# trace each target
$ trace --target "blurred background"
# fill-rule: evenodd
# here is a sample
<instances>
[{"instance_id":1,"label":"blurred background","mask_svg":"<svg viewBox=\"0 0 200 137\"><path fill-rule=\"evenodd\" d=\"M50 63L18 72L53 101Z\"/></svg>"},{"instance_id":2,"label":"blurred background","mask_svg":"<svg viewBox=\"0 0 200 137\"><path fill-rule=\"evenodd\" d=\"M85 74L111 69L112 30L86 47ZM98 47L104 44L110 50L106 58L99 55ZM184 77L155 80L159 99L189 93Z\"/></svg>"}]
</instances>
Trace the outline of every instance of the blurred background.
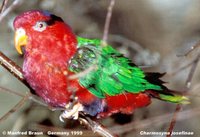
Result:
<instances>
[{"instance_id":1,"label":"blurred background","mask_svg":"<svg viewBox=\"0 0 200 137\"><path fill-rule=\"evenodd\" d=\"M141 0L116 0L111 21L109 32L108 43L111 44L126 56L132 59L134 63L141 67L146 71L150 71L167 72L163 79L169 88L179 91L185 91L185 82L191 67L181 70L180 69L193 61L200 52L198 47L187 56L178 57L177 55L184 55L191 47L200 42L200 0ZM12 23L14 18L19 14L25 11L33 9L38 9L47 10L63 18L72 28L77 35L83 36L89 38L102 38L109 0L21 0L16 0L18 4L0 23L0 50L15 62L21 66L23 61L22 57L18 55L13 45L13 41L14 35ZM25 131L30 130L44 130L48 127L40 127L41 125L51 127L55 130L58 128L78 131L79 130L84 130L84 136L94 136L94 132L85 130L77 121L68 120L66 123L61 123L58 119L60 112L54 112L44 107L29 101L6 119L0 123L0 133L5 130ZM163 115L174 112L176 105L159 101L154 99L150 106L138 110L131 116L118 115L99 121L109 128L117 126L122 126L128 123L139 120L142 122L147 119L154 117ZM30 91L8 72L4 68L0 67L0 117L2 116L18 103L21 98L17 96L4 92L6 88L21 93L25 94ZM191 85L191 89L188 94L192 104L183 106L183 110L190 110L199 107L200 71L197 66ZM185 131L194 132L194 137L200 136L200 119L198 114L194 116L177 122L174 131ZM151 126L141 128L137 128L127 131L118 131L121 137L135 137L140 136L140 131L167 131L171 118L162 120L166 121L161 124L157 123L151 123ZM13 3L13 0L8 0L7 8ZM191 111L191 113L200 113L195 111ZM4 1L0 0L0 5Z\"/></svg>"}]
</instances>

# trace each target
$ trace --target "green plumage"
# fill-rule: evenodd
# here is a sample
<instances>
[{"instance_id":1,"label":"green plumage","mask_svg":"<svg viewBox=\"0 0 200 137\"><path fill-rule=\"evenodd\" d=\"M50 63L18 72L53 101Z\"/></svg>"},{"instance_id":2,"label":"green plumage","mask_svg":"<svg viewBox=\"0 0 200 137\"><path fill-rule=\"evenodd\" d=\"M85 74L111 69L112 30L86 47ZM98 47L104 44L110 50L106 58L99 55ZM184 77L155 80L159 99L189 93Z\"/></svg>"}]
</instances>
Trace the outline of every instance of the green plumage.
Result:
<instances>
[{"instance_id":1,"label":"green plumage","mask_svg":"<svg viewBox=\"0 0 200 137\"><path fill-rule=\"evenodd\" d=\"M162 92L164 86L160 84L155 84L147 80L144 72L139 68L132 63L129 59L125 57L120 53L108 45L104 47L101 44L101 40L96 39L92 40L79 37L77 37L78 41L78 48L77 52L74 56L69 63L69 69L74 72L78 73L91 67L94 69L79 79L80 84L88 89L91 93L100 98L105 98L106 95L113 96L125 93L123 92L138 93L143 92L146 90L154 90L160 92ZM167 96L176 97L171 94L169 96L168 93L164 96L164 100L167 100ZM173 98L173 102L176 99Z\"/></svg>"},{"instance_id":2,"label":"green plumage","mask_svg":"<svg viewBox=\"0 0 200 137\"><path fill-rule=\"evenodd\" d=\"M80 82L83 86L88 88L90 92L91 92L95 95L100 98L104 98L106 94L110 96L115 96L113 95L121 94L126 91L126 92L137 93L147 90L147 89L162 90L160 86L149 83L145 78L145 75L143 71L139 68L132 64L130 60L114 49L110 46L109 45L104 47L100 46L101 42L100 40L91 40L78 37L78 47L79 49L77 53L74 57L71 62L71 64L78 64L80 65L76 68L71 65L70 69L75 72L78 72L83 71L88 68L92 65L96 65L96 69L92 71L80 79Z\"/></svg>"}]
</instances>

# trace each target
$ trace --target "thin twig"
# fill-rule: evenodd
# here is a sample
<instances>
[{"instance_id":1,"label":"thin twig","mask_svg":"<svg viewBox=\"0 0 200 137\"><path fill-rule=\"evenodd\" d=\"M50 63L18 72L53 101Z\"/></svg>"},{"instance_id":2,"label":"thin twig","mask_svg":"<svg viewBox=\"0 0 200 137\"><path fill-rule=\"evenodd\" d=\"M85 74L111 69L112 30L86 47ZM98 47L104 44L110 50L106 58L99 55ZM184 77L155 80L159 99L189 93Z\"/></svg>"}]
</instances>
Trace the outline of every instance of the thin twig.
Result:
<instances>
[{"instance_id":1,"label":"thin twig","mask_svg":"<svg viewBox=\"0 0 200 137\"><path fill-rule=\"evenodd\" d=\"M61 109L57 109L49 106L37 96L31 93L29 93L30 95L29 96L29 100L30 100L42 106L47 107L48 107L52 110L63 110ZM5 92L11 94L16 95L23 98L25 97L25 95L21 93L8 89L9 88L0 87L0 92Z\"/></svg>"},{"instance_id":2,"label":"thin twig","mask_svg":"<svg viewBox=\"0 0 200 137\"><path fill-rule=\"evenodd\" d=\"M5 10L8 3L8 0L3 0L2 6L1 6L0 10L0 14Z\"/></svg>"},{"instance_id":3,"label":"thin twig","mask_svg":"<svg viewBox=\"0 0 200 137\"><path fill-rule=\"evenodd\" d=\"M13 10L24 1L22 0L15 0L11 5L0 14L0 22Z\"/></svg>"},{"instance_id":4,"label":"thin twig","mask_svg":"<svg viewBox=\"0 0 200 137\"><path fill-rule=\"evenodd\" d=\"M108 9L105 23L104 27L104 31L102 41L103 41L102 46L106 46L109 30L110 23L112 15L112 11L115 4L115 0L110 0L110 3Z\"/></svg>"},{"instance_id":5,"label":"thin twig","mask_svg":"<svg viewBox=\"0 0 200 137\"><path fill-rule=\"evenodd\" d=\"M48 108L52 110L53 110L55 109L48 106L48 104L47 104L37 96L32 94L31 95L29 98L30 100L40 105L46 107L50 107Z\"/></svg>"},{"instance_id":6,"label":"thin twig","mask_svg":"<svg viewBox=\"0 0 200 137\"><path fill-rule=\"evenodd\" d=\"M171 137L173 130L177 121L177 119L178 115L181 110L182 107L181 104L177 104L176 107L175 111L171 120L170 125L168 130L169 134L165 137Z\"/></svg>"},{"instance_id":7,"label":"thin twig","mask_svg":"<svg viewBox=\"0 0 200 137\"><path fill-rule=\"evenodd\" d=\"M188 92L191 86L191 82L194 75L194 73L196 69L200 58L200 54L198 54L198 55L194 61L191 67L190 74L189 72L188 77L185 84L185 88L186 88L185 92ZM176 121L178 114L180 111L182 107L181 103L180 105L179 103L176 107L176 109L173 116L171 121L170 124L168 131L170 134L166 136L168 137L171 137L174 127L176 123Z\"/></svg>"},{"instance_id":8,"label":"thin twig","mask_svg":"<svg viewBox=\"0 0 200 137\"><path fill-rule=\"evenodd\" d=\"M188 92L191 87L191 82L197 67L198 63L200 59L200 55L199 53L194 61L192 67L191 65L191 69L190 72L186 81L186 90L184 91Z\"/></svg>"},{"instance_id":9,"label":"thin twig","mask_svg":"<svg viewBox=\"0 0 200 137\"><path fill-rule=\"evenodd\" d=\"M186 53L182 54L178 54L177 57L187 56L191 53L193 53L191 52L200 47L200 42L198 42L198 43L191 47Z\"/></svg>"},{"instance_id":10,"label":"thin twig","mask_svg":"<svg viewBox=\"0 0 200 137\"><path fill-rule=\"evenodd\" d=\"M168 73L168 75L174 76L175 75L186 69L192 65L194 61L191 62L180 68L177 68L179 69L172 72L173 73Z\"/></svg>"},{"instance_id":11,"label":"thin twig","mask_svg":"<svg viewBox=\"0 0 200 137\"><path fill-rule=\"evenodd\" d=\"M13 91L9 89L2 87L0 87L0 92L3 92L1 91L8 93L19 96L20 97L24 97L24 94L19 93L15 91Z\"/></svg>"},{"instance_id":12,"label":"thin twig","mask_svg":"<svg viewBox=\"0 0 200 137\"><path fill-rule=\"evenodd\" d=\"M24 103L25 102L27 101L30 95L31 94L26 94L16 105L3 116L0 118L0 122L4 121L3 120L7 119L8 116L13 113L21 107Z\"/></svg>"}]
</instances>

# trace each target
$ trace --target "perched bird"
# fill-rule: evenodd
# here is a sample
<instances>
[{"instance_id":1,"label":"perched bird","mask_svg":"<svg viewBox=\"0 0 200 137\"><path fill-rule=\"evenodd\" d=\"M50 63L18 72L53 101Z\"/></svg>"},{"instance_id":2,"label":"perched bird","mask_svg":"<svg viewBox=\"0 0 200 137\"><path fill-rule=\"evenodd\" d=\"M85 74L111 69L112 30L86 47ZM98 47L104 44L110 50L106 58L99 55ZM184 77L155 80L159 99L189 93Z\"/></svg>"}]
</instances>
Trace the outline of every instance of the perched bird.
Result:
<instances>
[{"instance_id":1,"label":"perched bird","mask_svg":"<svg viewBox=\"0 0 200 137\"><path fill-rule=\"evenodd\" d=\"M164 74L156 73L146 73L135 65L131 60L125 57L120 53L109 45L105 46L101 46L102 41L98 39L88 39L76 36L71 29L61 18L46 11L36 10L32 10L23 13L15 18L14 22L15 34L15 46L19 54L24 54L23 71L24 77L37 94L47 103L51 106L65 109L65 111L61 114L60 119L67 118L72 118L77 119L80 111L84 113L98 118L110 116L111 114L120 113L130 114L137 108L144 107L150 104L152 97L165 101L175 103L187 103L188 99L184 96L176 94L163 85L163 81L159 80Z\"/></svg>"}]
</instances>

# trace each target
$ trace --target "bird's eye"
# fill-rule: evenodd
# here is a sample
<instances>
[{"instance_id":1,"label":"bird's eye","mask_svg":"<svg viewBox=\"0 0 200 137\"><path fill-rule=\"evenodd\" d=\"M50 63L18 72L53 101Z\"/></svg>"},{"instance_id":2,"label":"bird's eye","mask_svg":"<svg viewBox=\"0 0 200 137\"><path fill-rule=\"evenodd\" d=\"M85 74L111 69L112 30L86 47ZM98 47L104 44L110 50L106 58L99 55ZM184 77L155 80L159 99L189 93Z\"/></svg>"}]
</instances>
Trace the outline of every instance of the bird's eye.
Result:
<instances>
[{"instance_id":1,"label":"bird's eye","mask_svg":"<svg viewBox=\"0 0 200 137\"><path fill-rule=\"evenodd\" d=\"M41 32L45 30L47 26L46 22L45 22L40 21L36 22L35 26L33 26L33 29L37 31Z\"/></svg>"},{"instance_id":2,"label":"bird's eye","mask_svg":"<svg viewBox=\"0 0 200 137\"><path fill-rule=\"evenodd\" d=\"M23 28L19 28L17 31L18 34L21 35L25 35L26 33L24 29Z\"/></svg>"}]
</instances>

